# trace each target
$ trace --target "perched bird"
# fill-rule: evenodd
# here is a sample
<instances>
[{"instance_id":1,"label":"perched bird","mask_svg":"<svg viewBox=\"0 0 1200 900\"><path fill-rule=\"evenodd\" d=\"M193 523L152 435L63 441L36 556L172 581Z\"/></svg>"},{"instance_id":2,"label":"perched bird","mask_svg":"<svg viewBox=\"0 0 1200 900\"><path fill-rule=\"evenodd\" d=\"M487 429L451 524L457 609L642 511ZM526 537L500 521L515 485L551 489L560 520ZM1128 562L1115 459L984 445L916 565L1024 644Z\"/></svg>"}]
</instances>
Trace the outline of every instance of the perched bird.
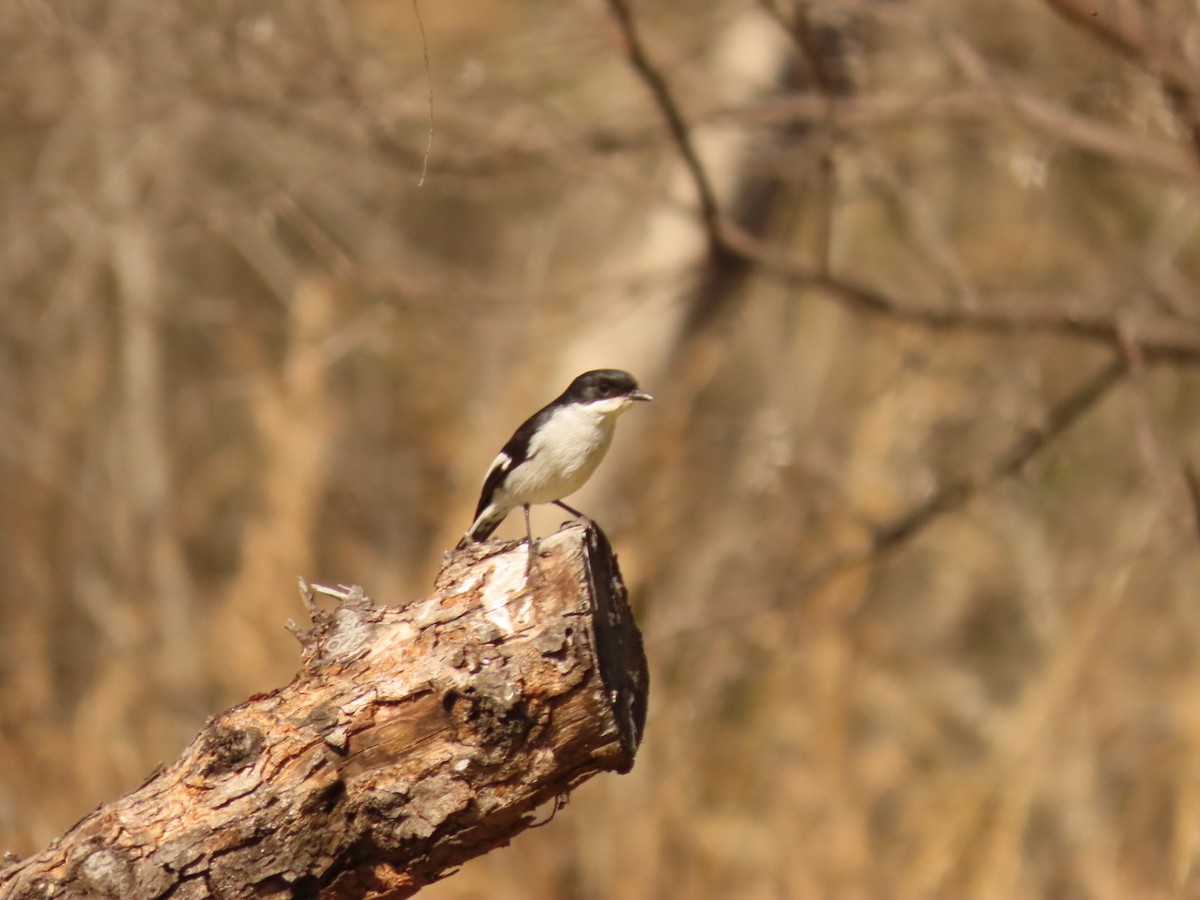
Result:
<instances>
[{"instance_id":1,"label":"perched bird","mask_svg":"<svg viewBox=\"0 0 1200 900\"><path fill-rule=\"evenodd\" d=\"M529 522L529 507L534 504L553 503L580 519L585 516L560 500L581 488L601 462L611 443L617 418L634 402L653 400L629 373L614 368L588 371L575 378L563 393L524 422L503 447L487 472L472 525L456 549L487 539L516 506L524 508L530 563L536 555Z\"/></svg>"}]
</instances>

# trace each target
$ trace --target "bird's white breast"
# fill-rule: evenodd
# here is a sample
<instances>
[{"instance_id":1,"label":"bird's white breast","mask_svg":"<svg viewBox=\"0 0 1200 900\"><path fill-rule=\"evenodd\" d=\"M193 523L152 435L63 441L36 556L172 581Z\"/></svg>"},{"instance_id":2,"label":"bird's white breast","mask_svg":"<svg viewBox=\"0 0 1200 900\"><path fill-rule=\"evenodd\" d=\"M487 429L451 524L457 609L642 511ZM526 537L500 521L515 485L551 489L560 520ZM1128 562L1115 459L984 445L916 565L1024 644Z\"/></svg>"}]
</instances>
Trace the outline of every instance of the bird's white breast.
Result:
<instances>
[{"instance_id":1,"label":"bird's white breast","mask_svg":"<svg viewBox=\"0 0 1200 900\"><path fill-rule=\"evenodd\" d=\"M527 459L512 469L505 483L505 491L515 503L546 503L563 498L582 487L602 460L611 443L617 416L628 404L614 398L585 405L572 405L558 409L543 425L530 442Z\"/></svg>"}]
</instances>

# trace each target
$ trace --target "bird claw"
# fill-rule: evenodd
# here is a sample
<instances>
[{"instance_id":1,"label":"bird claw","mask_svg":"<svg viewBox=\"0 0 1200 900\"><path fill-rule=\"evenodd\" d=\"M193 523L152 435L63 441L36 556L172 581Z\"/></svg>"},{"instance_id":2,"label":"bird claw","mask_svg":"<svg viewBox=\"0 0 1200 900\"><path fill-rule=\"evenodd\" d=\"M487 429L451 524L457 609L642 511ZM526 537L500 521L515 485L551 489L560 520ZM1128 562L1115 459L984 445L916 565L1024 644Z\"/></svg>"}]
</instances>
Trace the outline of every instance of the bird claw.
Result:
<instances>
[{"instance_id":1,"label":"bird claw","mask_svg":"<svg viewBox=\"0 0 1200 900\"><path fill-rule=\"evenodd\" d=\"M525 571L525 575L527 582L531 578L533 570L536 569L541 573L541 567L539 559L540 551L539 542L535 539L531 538L527 540L527 559Z\"/></svg>"}]
</instances>

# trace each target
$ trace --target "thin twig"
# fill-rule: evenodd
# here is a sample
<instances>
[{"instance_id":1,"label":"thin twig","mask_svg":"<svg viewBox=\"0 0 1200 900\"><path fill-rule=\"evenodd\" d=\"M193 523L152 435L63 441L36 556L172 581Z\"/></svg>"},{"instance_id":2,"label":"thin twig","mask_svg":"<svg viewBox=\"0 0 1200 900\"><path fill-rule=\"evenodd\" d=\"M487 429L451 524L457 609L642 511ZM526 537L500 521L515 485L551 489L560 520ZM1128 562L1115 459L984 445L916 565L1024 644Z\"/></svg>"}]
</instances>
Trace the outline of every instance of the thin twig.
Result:
<instances>
[{"instance_id":1,"label":"thin twig","mask_svg":"<svg viewBox=\"0 0 1200 900\"><path fill-rule=\"evenodd\" d=\"M717 253L723 248L724 242L721 231L721 217L714 189L693 142L689 127L664 77L651 62L639 35L632 12L626 0L606 0L624 37L630 63L649 89L663 117L694 184L699 199L703 223L712 253Z\"/></svg>"},{"instance_id":2,"label":"thin twig","mask_svg":"<svg viewBox=\"0 0 1200 900\"><path fill-rule=\"evenodd\" d=\"M1192 511L1193 522L1197 537L1200 538L1200 479L1194 466L1190 461L1185 461L1182 465L1182 473L1187 485L1189 498Z\"/></svg>"},{"instance_id":3,"label":"thin twig","mask_svg":"<svg viewBox=\"0 0 1200 900\"><path fill-rule=\"evenodd\" d=\"M1200 338L1176 331L1154 335L1128 336L1115 318L1066 312L1023 311L1019 312L910 306L873 287L846 278L801 267L773 257L760 241L722 219L711 183L692 142L689 128L662 74L652 65L638 34L627 0L606 0L625 37L630 62L651 91L694 182L700 199L703 222L714 255L741 257L745 262L754 264L756 273L792 286L822 289L834 300L860 313L886 317L937 331L970 331L999 334L1045 334L1076 338L1120 351L1129 339L1147 363L1200 364ZM1069 0L1045 0L1052 4L1070 5Z\"/></svg>"},{"instance_id":4,"label":"thin twig","mask_svg":"<svg viewBox=\"0 0 1200 900\"><path fill-rule=\"evenodd\" d=\"M927 498L889 523L874 529L871 545L866 549L843 554L824 563L802 580L809 589L822 585L837 574L880 559L903 546L941 517L960 508L983 491L1017 473L1044 449L1098 403L1129 372L1126 357L1114 356L1091 377L1061 401L1051 408L1040 425L1026 430L977 474L947 482Z\"/></svg>"},{"instance_id":5,"label":"thin twig","mask_svg":"<svg viewBox=\"0 0 1200 900\"><path fill-rule=\"evenodd\" d=\"M418 28L427 83L429 116L428 120L429 124L426 147L423 158L421 175L417 185L420 188L425 182L432 149L434 130L434 104L431 69L425 30L418 0L412 0L412 5Z\"/></svg>"},{"instance_id":6,"label":"thin twig","mask_svg":"<svg viewBox=\"0 0 1200 900\"><path fill-rule=\"evenodd\" d=\"M1134 430L1138 450L1148 474L1160 495L1164 508L1173 519L1177 508L1178 486L1173 465L1166 464L1167 455L1157 434L1150 406L1150 392L1146 382L1146 366L1141 350L1137 345L1131 332L1126 328L1122 331L1121 352L1127 364L1130 384Z\"/></svg>"},{"instance_id":7,"label":"thin twig","mask_svg":"<svg viewBox=\"0 0 1200 900\"><path fill-rule=\"evenodd\" d=\"M983 490L1018 472L1038 453L1098 403L1128 373L1128 360L1122 356L1115 356L1074 391L1052 408L1042 423L1023 432L979 474L947 483L910 511L886 526L876 529L872 544L872 555L884 554L912 538L939 517L962 506Z\"/></svg>"},{"instance_id":8,"label":"thin twig","mask_svg":"<svg viewBox=\"0 0 1200 900\"><path fill-rule=\"evenodd\" d=\"M798 593L811 593L825 586L838 576L877 562L898 551L940 518L959 509L981 493L1017 473L1099 403L1128 373L1127 358L1116 354L1093 375L1049 410L1041 424L1023 432L975 475L951 481L889 523L875 529L869 547L835 555L791 582L789 590L780 594L776 602L749 613L742 609L727 619L711 619L666 633L650 636L650 643L676 639L728 625L746 625L757 616L775 614L780 607L791 605ZM1185 467L1196 511L1197 529L1200 534L1200 481L1190 467Z\"/></svg>"},{"instance_id":9,"label":"thin twig","mask_svg":"<svg viewBox=\"0 0 1200 900\"><path fill-rule=\"evenodd\" d=\"M726 249L755 262L755 275L792 287L818 290L855 313L890 319L934 331L949 332L973 332L1000 335L1047 335L1073 338L1122 352L1127 343L1133 346L1147 364L1200 365L1200 336L1171 322L1171 328L1143 329L1131 333L1115 316L1101 316L1064 310L1021 309L1017 310L917 306L908 303L878 288L843 276L827 275L780 258L752 236L725 226Z\"/></svg>"},{"instance_id":10,"label":"thin twig","mask_svg":"<svg viewBox=\"0 0 1200 900\"><path fill-rule=\"evenodd\" d=\"M837 115L841 100L849 99L853 84L846 71L845 47L832 29L824 31L824 41L833 43L832 48L823 46L821 36L808 8L798 4L789 29L794 43L806 66L809 77L824 106L824 115L817 182L814 194L816 237L816 265L822 276L832 272L832 251L838 182L834 152L836 147ZM771 7L779 15L778 22L786 21L780 12Z\"/></svg>"},{"instance_id":11,"label":"thin twig","mask_svg":"<svg viewBox=\"0 0 1200 900\"><path fill-rule=\"evenodd\" d=\"M1101 14L1093 0L1045 0L1046 5L1067 21L1097 38L1156 79L1189 137L1195 160L1200 161L1200 77L1180 43L1174 29L1155 19L1156 12L1145 3L1123 3L1116 6L1111 5Z\"/></svg>"}]
</instances>

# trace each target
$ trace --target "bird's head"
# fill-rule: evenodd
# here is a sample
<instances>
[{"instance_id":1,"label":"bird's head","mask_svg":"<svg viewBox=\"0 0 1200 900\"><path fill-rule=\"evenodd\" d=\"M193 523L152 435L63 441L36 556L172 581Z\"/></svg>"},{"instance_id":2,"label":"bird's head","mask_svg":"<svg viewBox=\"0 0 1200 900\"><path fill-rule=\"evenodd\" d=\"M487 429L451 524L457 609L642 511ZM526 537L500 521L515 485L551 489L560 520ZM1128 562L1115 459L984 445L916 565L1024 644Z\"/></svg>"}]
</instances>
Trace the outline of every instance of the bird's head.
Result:
<instances>
[{"instance_id":1,"label":"bird's head","mask_svg":"<svg viewBox=\"0 0 1200 900\"><path fill-rule=\"evenodd\" d=\"M601 414L609 415L622 412L635 402L653 400L652 396L639 388L636 380L627 372L615 369L600 369L583 373L574 379L563 395L563 399L569 402L585 404Z\"/></svg>"}]
</instances>

